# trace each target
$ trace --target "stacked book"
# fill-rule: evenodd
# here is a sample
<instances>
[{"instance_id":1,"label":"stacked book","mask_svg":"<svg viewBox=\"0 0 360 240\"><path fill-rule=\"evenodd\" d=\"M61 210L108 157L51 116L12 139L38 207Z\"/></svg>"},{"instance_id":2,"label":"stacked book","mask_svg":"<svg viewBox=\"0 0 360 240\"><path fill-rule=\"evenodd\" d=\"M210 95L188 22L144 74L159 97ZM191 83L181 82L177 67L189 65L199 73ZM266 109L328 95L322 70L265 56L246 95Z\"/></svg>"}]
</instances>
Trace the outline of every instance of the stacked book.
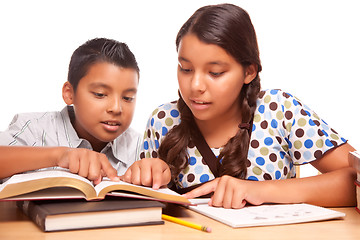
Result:
<instances>
[{"instance_id":1,"label":"stacked book","mask_svg":"<svg viewBox=\"0 0 360 240\"><path fill-rule=\"evenodd\" d=\"M357 205L356 209L360 214L360 153L357 151L353 151L355 152L350 152L350 159L349 157L352 166L356 169L357 173L357 179L355 182L356 187L357 201Z\"/></svg>"}]
</instances>

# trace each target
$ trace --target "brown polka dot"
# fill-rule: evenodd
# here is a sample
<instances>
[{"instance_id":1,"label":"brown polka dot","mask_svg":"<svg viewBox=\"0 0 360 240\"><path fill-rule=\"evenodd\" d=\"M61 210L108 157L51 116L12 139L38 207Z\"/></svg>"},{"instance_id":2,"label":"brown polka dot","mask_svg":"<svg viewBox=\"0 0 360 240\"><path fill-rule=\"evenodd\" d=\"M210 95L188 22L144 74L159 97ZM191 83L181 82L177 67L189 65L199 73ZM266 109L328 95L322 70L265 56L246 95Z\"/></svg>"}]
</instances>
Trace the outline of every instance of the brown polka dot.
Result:
<instances>
[{"instance_id":1,"label":"brown polka dot","mask_svg":"<svg viewBox=\"0 0 360 240\"><path fill-rule=\"evenodd\" d=\"M289 98L291 96L287 94L288 93L283 92L283 96L286 98Z\"/></svg>"},{"instance_id":2,"label":"brown polka dot","mask_svg":"<svg viewBox=\"0 0 360 240\"><path fill-rule=\"evenodd\" d=\"M266 173L263 175L264 180L272 180L272 178L270 174Z\"/></svg>"},{"instance_id":3,"label":"brown polka dot","mask_svg":"<svg viewBox=\"0 0 360 240\"><path fill-rule=\"evenodd\" d=\"M335 130L331 128L331 131L335 133L336 134L338 134Z\"/></svg>"},{"instance_id":4,"label":"brown polka dot","mask_svg":"<svg viewBox=\"0 0 360 240\"><path fill-rule=\"evenodd\" d=\"M174 104L177 103L177 100L173 101L170 103Z\"/></svg>"},{"instance_id":5,"label":"brown polka dot","mask_svg":"<svg viewBox=\"0 0 360 240\"><path fill-rule=\"evenodd\" d=\"M276 135L276 139L280 145L282 142L282 141L281 137L277 136Z\"/></svg>"},{"instance_id":6,"label":"brown polka dot","mask_svg":"<svg viewBox=\"0 0 360 240\"><path fill-rule=\"evenodd\" d=\"M268 123L265 119L262 123L261 121L261 125L260 123L261 128L266 129L268 127Z\"/></svg>"},{"instance_id":7,"label":"brown polka dot","mask_svg":"<svg viewBox=\"0 0 360 240\"><path fill-rule=\"evenodd\" d=\"M140 155L140 159L146 158L145 157L145 153L143 152L142 151Z\"/></svg>"},{"instance_id":8,"label":"brown polka dot","mask_svg":"<svg viewBox=\"0 0 360 240\"><path fill-rule=\"evenodd\" d=\"M165 117L166 113L164 111L160 111L157 116L158 116L159 119L161 119Z\"/></svg>"},{"instance_id":9,"label":"brown polka dot","mask_svg":"<svg viewBox=\"0 0 360 240\"><path fill-rule=\"evenodd\" d=\"M247 168L248 168L252 165L251 164L250 160L246 159L245 163Z\"/></svg>"},{"instance_id":10,"label":"brown polka dot","mask_svg":"<svg viewBox=\"0 0 360 240\"><path fill-rule=\"evenodd\" d=\"M160 134L157 132L156 131L155 135L158 141L160 138Z\"/></svg>"},{"instance_id":11,"label":"brown polka dot","mask_svg":"<svg viewBox=\"0 0 360 240\"><path fill-rule=\"evenodd\" d=\"M286 111L285 114L285 118L289 120L293 117L293 113L290 111Z\"/></svg>"},{"instance_id":12,"label":"brown polka dot","mask_svg":"<svg viewBox=\"0 0 360 240\"><path fill-rule=\"evenodd\" d=\"M269 156L269 158L272 162L276 162L277 159L277 155L273 153L272 152Z\"/></svg>"},{"instance_id":13,"label":"brown polka dot","mask_svg":"<svg viewBox=\"0 0 360 240\"><path fill-rule=\"evenodd\" d=\"M149 128L147 131L147 137L150 138L151 136L151 130Z\"/></svg>"},{"instance_id":14,"label":"brown polka dot","mask_svg":"<svg viewBox=\"0 0 360 240\"><path fill-rule=\"evenodd\" d=\"M156 151L152 151L152 155L151 153L152 158L157 158L158 157L158 153Z\"/></svg>"},{"instance_id":15,"label":"brown polka dot","mask_svg":"<svg viewBox=\"0 0 360 240\"><path fill-rule=\"evenodd\" d=\"M298 161L301 157L301 153L299 151L295 151L294 154L294 156Z\"/></svg>"},{"instance_id":16,"label":"brown polka dot","mask_svg":"<svg viewBox=\"0 0 360 240\"><path fill-rule=\"evenodd\" d=\"M304 109L301 109L300 113L304 116L308 116L308 115Z\"/></svg>"},{"instance_id":17,"label":"brown polka dot","mask_svg":"<svg viewBox=\"0 0 360 240\"><path fill-rule=\"evenodd\" d=\"M195 175L191 173L187 175L187 181L190 183L194 181L195 179Z\"/></svg>"},{"instance_id":18,"label":"brown polka dot","mask_svg":"<svg viewBox=\"0 0 360 240\"><path fill-rule=\"evenodd\" d=\"M301 106L303 105L298 101L294 100Z\"/></svg>"},{"instance_id":19,"label":"brown polka dot","mask_svg":"<svg viewBox=\"0 0 360 240\"><path fill-rule=\"evenodd\" d=\"M202 163L203 165L207 165L207 164L204 158L202 158Z\"/></svg>"},{"instance_id":20,"label":"brown polka dot","mask_svg":"<svg viewBox=\"0 0 360 240\"><path fill-rule=\"evenodd\" d=\"M314 123L318 126L320 126L320 122L317 120L313 120Z\"/></svg>"},{"instance_id":21,"label":"brown polka dot","mask_svg":"<svg viewBox=\"0 0 360 240\"><path fill-rule=\"evenodd\" d=\"M298 129L295 131L295 135L300 138L304 136L304 130L302 129Z\"/></svg>"},{"instance_id":22,"label":"brown polka dot","mask_svg":"<svg viewBox=\"0 0 360 240\"><path fill-rule=\"evenodd\" d=\"M323 131L319 129L318 132L319 137L320 136L324 136L324 135Z\"/></svg>"},{"instance_id":23,"label":"brown polka dot","mask_svg":"<svg viewBox=\"0 0 360 240\"><path fill-rule=\"evenodd\" d=\"M283 170L285 177L288 173L288 169L286 165Z\"/></svg>"},{"instance_id":24,"label":"brown polka dot","mask_svg":"<svg viewBox=\"0 0 360 240\"><path fill-rule=\"evenodd\" d=\"M314 157L317 159L321 158L323 154L324 153L320 150L318 150L314 152Z\"/></svg>"},{"instance_id":25,"label":"brown polka dot","mask_svg":"<svg viewBox=\"0 0 360 240\"><path fill-rule=\"evenodd\" d=\"M273 102L272 103L271 102L269 106L272 111L275 111L276 110L278 106L277 103Z\"/></svg>"},{"instance_id":26,"label":"brown polka dot","mask_svg":"<svg viewBox=\"0 0 360 240\"><path fill-rule=\"evenodd\" d=\"M338 145L338 143L336 141L332 140L330 141L336 148Z\"/></svg>"},{"instance_id":27,"label":"brown polka dot","mask_svg":"<svg viewBox=\"0 0 360 240\"><path fill-rule=\"evenodd\" d=\"M259 146L259 142L256 140L252 140L251 143L251 147L254 148L258 148Z\"/></svg>"}]
</instances>

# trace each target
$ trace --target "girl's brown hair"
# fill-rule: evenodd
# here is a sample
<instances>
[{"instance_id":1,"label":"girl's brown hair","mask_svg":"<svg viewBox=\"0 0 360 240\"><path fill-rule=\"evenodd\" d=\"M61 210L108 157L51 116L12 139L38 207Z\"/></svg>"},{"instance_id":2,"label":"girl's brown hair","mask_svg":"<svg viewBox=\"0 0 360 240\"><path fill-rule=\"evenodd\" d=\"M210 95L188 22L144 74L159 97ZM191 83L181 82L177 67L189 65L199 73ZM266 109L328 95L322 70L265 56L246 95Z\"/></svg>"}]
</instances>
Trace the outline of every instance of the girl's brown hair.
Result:
<instances>
[{"instance_id":1,"label":"girl's brown hair","mask_svg":"<svg viewBox=\"0 0 360 240\"><path fill-rule=\"evenodd\" d=\"M177 50L183 37L187 34L195 34L199 39L205 43L218 45L229 53L239 63L245 68L253 64L257 67L257 73L261 71L261 66L256 34L248 13L240 7L230 4L221 4L206 6L201 8L196 11L181 28L176 39L176 44ZM188 164L188 160L187 147L193 145L190 137L195 135L196 124L192 113L180 95L177 105L178 104L181 120L180 124L174 127L166 136L162 142L158 152L160 158L167 162L171 170L173 180L177 177L181 170L185 168ZM251 131L240 127L237 134L229 140L222 150L218 158L223 160L219 166L219 176L228 175L243 179L246 177L248 161L247 158ZM254 80L248 84L244 84L240 93L241 111L243 123L251 124L256 107L256 103L260 90L260 79L258 73Z\"/></svg>"}]
</instances>

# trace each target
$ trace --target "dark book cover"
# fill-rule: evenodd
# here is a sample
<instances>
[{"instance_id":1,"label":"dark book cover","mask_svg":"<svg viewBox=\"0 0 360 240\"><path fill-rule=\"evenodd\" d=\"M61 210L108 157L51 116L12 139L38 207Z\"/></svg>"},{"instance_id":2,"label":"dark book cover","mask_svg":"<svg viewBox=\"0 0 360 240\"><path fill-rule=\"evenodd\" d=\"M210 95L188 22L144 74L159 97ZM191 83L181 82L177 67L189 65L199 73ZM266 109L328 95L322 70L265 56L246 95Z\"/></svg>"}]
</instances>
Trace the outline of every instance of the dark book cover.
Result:
<instances>
[{"instance_id":1,"label":"dark book cover","mask_svg":"<svg viewBox=\"0 0 360 240\"><path fill-rule=\"evenodd\" d=\"M130 226L164 224L161 217L162 209L165 205L157 201L129 199L127 198L108 198L102 201L70 200L27 201L18 201L17 206L37 225L44 231L55 231L83 229L109 227Z\"/></svg>"}]
</instances>

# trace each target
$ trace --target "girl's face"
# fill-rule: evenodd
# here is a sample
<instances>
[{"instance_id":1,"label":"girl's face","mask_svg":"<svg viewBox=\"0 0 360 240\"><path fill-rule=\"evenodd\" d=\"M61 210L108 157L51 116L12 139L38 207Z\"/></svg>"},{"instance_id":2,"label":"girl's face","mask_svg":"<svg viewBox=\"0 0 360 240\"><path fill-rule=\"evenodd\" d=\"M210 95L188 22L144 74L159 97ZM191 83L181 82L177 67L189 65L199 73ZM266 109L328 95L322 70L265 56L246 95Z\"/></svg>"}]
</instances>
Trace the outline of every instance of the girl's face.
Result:
<instances>
[{"instance_id":1,"label":"girl's face","mask_svg":"<svg viewBox=\"0 0 360 240\"><path fill-rule=\"evenodd\" d=\"M255 75L247 73L247 70L222 48L213 44L208 44L201 41L193 34L187 34L182 39L179 45L178 52L178 79L180 92L185 102L191 110L194 116L196 121L212 121L216 124L221 123L229 119L237 122L241 121L240 106L239 98L240 92L244 83L250 83L253 79Z\"/></svg>"},{"instance_id":2,"label":"girl's face","mask_svg":"<svg viewBox=\"0 0 360 240\"><path fill-rule=\"evenodd\" d=\"M79 137L86 139L90 142L95 150L101 150L107 143L112 141L125 131L131 123L135 108L137 88L138 86L138 74L134 69L126 68L122 68L110 63L102 62L91 66L88 72L79 82L76 92L74 92L69 82L65 83L63 90L64 100L68 105L73 104L75 113L75 118L74 127Z\"/></svg>"}]
</instances>

